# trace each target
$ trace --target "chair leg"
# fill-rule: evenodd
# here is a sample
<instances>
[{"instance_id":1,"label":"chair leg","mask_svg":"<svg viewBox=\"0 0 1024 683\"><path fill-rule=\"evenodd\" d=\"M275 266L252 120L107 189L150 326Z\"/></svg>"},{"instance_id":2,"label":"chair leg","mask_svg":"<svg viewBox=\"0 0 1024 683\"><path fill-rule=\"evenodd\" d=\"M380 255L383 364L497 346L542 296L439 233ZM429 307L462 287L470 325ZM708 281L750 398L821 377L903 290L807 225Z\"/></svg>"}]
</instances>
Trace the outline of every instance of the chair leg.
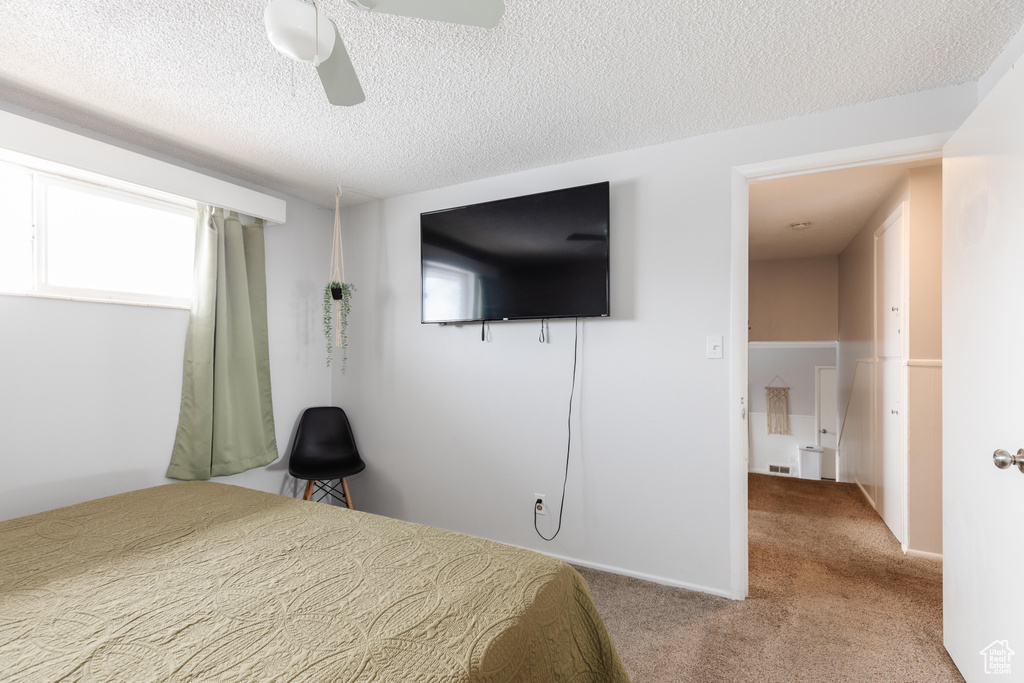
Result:
<instances>
[{"instance_id":1,"label":"chair leg","mask_svg":"<svg viewBox=\"0 0 1024 683\"><path fill-rule=\"evenodd\" d=\"M348 487L346 479L342 477L341 481L348 509L354 509Z\"/></svg>"},{"instance_id":2,"label":"chair leg","mask_svg":"<svg viewBox=\"0 0 1024 683\"><path fill-rule=\"evenodd\" d=\"M303 500L310 501L313 492L314 482L313 480L308 480L305 489L304 493Z\"/></svg>"}]
</instances>

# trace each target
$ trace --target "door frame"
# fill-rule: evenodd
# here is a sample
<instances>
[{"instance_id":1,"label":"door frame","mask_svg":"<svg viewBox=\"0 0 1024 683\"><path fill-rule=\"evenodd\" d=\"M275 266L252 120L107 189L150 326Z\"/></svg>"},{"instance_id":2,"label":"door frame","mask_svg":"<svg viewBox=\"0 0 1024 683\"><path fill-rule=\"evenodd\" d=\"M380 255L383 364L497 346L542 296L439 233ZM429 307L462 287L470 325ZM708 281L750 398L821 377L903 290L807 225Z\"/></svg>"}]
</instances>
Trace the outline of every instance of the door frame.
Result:
<instances>
[{"instance_id":1,"label":"door frame","mask_svg":"<svg viewBox=\"0 0 1024 683\"><path fill-rule=\"evenodd\" d=\"M822 370L831 370L836 371L836 382L838 379L838 368L837 364L823 366L815 365L815 431L816 445L822 447L821 431L822 427L820 405L821 407L821 388L820 383ZM833 462L835 473L835 482L839 483L839 464L837 460L837 455L833 454ZM834 430L838 428L838 391L834 397L835 399L836 425L833 425ZM837 441L838 447L838 431L836 431ZM836 348L836 354L838 357L838 348Z\"/></svg>"},{"instance_id":2,"label":"door frame","mask_svg":"<svg viewBox=\"0 0 1024 683\"><path fill-rule=\"evenodd\" d=\"M847 168L893 163L940 156L943 146L954 132L939 133L733 167L731 196L730 337L728 344L730 379L729 441L730 445L730 592L733 599L745 599L749 591L748 508L747 481L749 454L747 422L748 394L748 375L747 358L749 302L748 282L749 272L749 185L755 182Z\"/></svg>"}]
</instances>

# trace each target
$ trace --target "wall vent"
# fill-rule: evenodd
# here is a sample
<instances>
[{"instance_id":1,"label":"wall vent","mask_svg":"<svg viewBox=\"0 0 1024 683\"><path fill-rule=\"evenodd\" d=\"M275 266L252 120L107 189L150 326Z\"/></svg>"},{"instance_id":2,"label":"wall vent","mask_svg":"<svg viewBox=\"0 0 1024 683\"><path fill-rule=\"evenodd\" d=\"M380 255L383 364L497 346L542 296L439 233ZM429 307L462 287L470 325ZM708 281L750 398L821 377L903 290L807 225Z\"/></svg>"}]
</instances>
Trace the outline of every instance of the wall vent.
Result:
<instances>
[{"instance_id":1,"label":"wall vent","mask_svg":"<svg viewBox=\"0 0 1024 683\"><path fill-rule=\"evenodd\" d=\"M769 465L769 473L786 474L791 474L791 466L787 465Z\"/></svg>"}]
</instances>

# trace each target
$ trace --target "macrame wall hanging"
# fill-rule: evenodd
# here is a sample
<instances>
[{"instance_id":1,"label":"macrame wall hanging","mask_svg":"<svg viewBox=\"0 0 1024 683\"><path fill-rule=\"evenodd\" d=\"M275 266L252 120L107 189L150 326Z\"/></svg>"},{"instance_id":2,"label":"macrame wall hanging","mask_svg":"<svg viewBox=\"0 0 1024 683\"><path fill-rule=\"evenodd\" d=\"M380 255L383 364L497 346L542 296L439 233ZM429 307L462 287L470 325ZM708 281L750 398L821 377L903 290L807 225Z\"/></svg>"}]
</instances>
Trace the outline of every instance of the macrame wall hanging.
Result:
<instances>
[{"instance_id":1,"label":"macrame wall hanging","mask_svg":"<svg viewBox=\"0 0 1024 683\"><path fill-rule=\"evenodd\" d=\"M777 376L766 386L767 414L767 434L789 434L789 388L784 386L772 386L777 379L781 384L782 379Z\"/></svg>"},{"instance_id":2,"label":"macrame wall hanging","mask_svg":"<svg viewBox=\"0 0 1024 683\"><path fill-rule=\"evenodd\" d=\"M323 322L327 354L327 366L331 365L333 347L341 351L341 371L345 373L347 358L347 332L348 318L351 308L351 296L355 289L354 285L345 281L343 249L341 232L340 205L341 188L339 186L336 198L330 279L324 290L323 298L324 304Z\"/></svg>"}]
</instances>

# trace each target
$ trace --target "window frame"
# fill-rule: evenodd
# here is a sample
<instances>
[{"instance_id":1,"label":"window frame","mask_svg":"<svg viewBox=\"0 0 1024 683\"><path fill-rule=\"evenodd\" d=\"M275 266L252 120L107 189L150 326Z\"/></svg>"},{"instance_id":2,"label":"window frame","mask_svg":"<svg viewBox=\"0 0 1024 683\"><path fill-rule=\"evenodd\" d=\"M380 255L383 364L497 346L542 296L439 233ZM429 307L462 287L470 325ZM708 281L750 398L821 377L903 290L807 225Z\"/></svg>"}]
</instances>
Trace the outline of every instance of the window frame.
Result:
<instances>
[{"instance_id":1,"label":"window frame","mask_svg":"<svg viewBox=\"0 0 1024 683\"><path fill-rule=\"evenodd\" d=\"M156 209L196 219L198 207L195 201L117 180L40 161L38 165L0 158L0 165L15 168L29 174L31 178L31 276L30 288L22 290L0 290L0 295L19 296L184 309L191 308L192 296L180 297L138 292L52 285L48 281L46 205L47 187L65 187L79 192Z\"/></svg>"}]
</instances>

